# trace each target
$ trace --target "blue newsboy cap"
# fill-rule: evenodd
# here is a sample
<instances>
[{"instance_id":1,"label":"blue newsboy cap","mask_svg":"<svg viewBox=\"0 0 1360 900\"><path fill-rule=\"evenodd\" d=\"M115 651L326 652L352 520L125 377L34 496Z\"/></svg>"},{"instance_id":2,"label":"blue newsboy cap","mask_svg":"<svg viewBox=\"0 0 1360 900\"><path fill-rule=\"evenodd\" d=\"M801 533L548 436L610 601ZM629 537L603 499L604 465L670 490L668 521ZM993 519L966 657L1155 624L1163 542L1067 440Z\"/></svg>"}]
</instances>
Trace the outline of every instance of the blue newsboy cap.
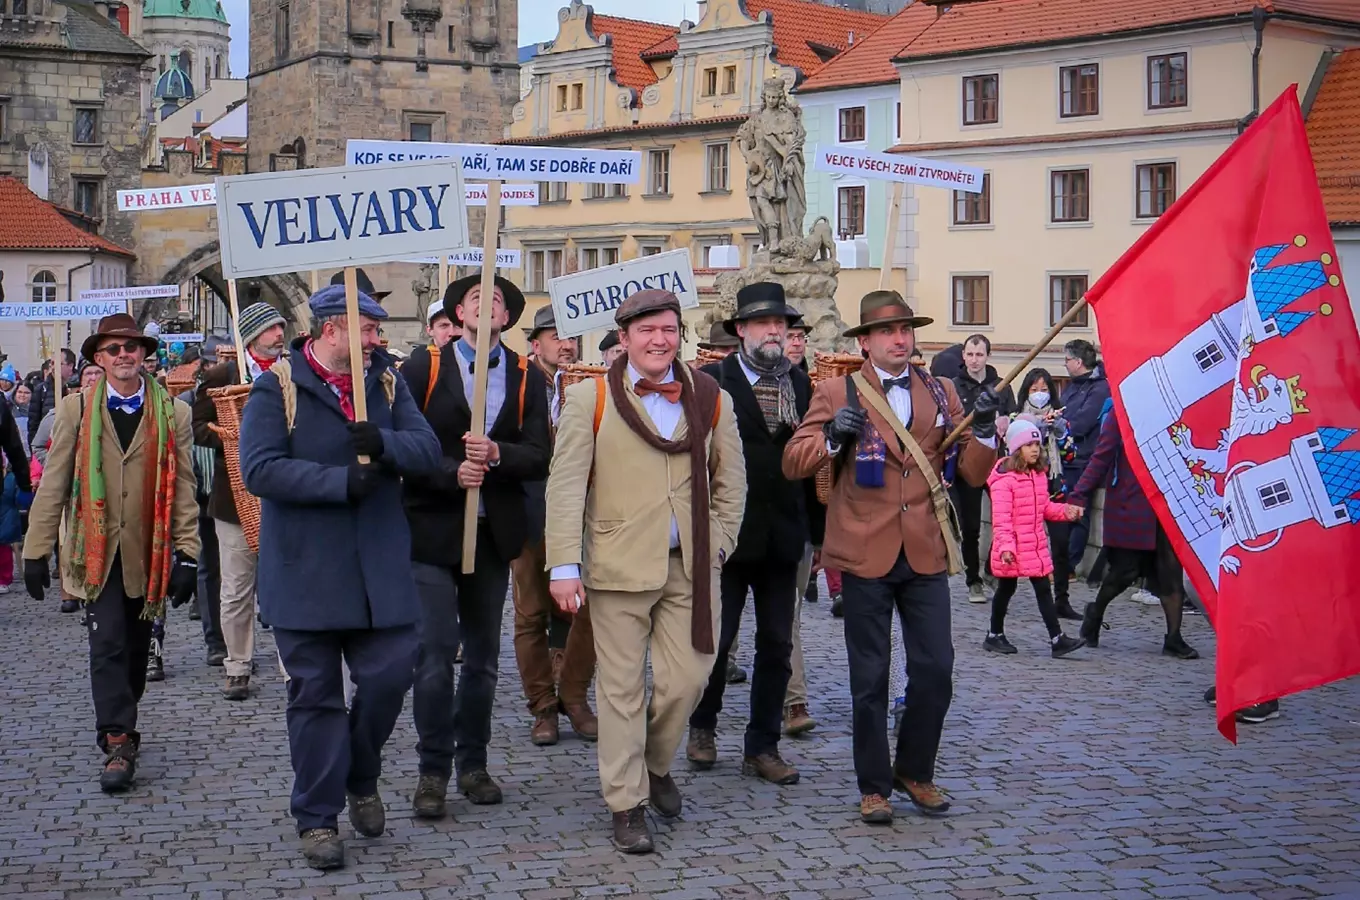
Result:
<instances>
[{"instance_id":1,"label":"blue newsboy cap","mask_svg":"<svg viewBox=\"0 0 1360 900\"><path fill-rule=\"evenodd\" d=\"M346 314L345 286L341 285L330 285L320 290L309 298L309 305L312 315L318 318L324 318ZM388 316L387 311L376 301L364 292L358 291L358 306L360 315L376 320L385 320Z\"/></svg>"}]
</instances>

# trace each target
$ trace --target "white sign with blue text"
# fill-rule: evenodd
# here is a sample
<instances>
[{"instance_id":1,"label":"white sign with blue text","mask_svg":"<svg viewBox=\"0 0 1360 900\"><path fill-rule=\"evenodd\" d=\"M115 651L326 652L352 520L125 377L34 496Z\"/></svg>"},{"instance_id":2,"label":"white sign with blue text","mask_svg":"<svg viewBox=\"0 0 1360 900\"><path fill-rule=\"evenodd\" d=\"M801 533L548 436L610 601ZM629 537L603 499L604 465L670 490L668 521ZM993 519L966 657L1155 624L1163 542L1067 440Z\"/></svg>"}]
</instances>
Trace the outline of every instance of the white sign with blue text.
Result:
<instances>
[{"instance_id":1,"label":"white sign with blue text","mask_svg":"<svg viewBox=\"0 0 1360 900\"><path fill-rule=\"evenodd\" d=\"M955 163L941 162L898 154L879 153L858 149L818 145L815 150L814 169L820 171L859 176L868 178L940 187L971 193L980 193L983 189L983 170L978 167Z\"/></svg>"},{"instance_id":2,"label":"white sign with blue text","mask_svg":"<svg viewBox=\"0 0 1360 900\"><path fill-rule=\"evenodd\" d=\"M464 177L470 180L549 181L637 184L641 179L641 152L628 150L572 149L554 147L413 142L350 139L346 146L346 164L358 166L387 166L414 160L455 157L460 160Z\"/></svg>"},{"instance_id":3,"label":"white sign with blue text","mask_svg":"<svg viewBox=\"0 0 1360 900\"><path fill-rule=\"evenodd\" d=\"M217 214L223 276L232 278L372 264L466 247L469 242L463 177L456 159L444 159L398 164L365 171L341 167L217 178Z\"/></svg>"},{"instance_id":4,"label":"white sign with blue text","mask_svg":"<svg viewBox=\"0 0 1360 900\"><path fill-rule=\"evenodd\" d=\"M0 303L0 321L13 320L36 322L56 322L78 320L95 320L114 314L127 312L127 300L82 300L74 302L12 303Z\"/></svg>"},{"instance_id":5,"label":"white sign with blue text","mask_svg":"<svg viewBox=\"0 0 1360 900\"><path fill-rule=\"evenodd\" d=\"M549 280L548 286L559 337L575 337L591 331L613 328L616 308L629 296L641 290L656 289L670 291L678 296L682 309L697 308L700 304L688 249L681 249L642 257L620 264L601 267Z\"/></svg>"},{"instance_id":6,"label":"white sign with blue text","mask_svg":"<svg viewBox=\"0 0 1360 900\"><path fill-rule=\"evenodd\" d=\"M483 258L483 248L469 248L462 250L456 251L448 256L448 264L458 266L481 266ZM521 267L521 252L516 249L497 249L496 254L496 267L503 269L515 269ZM408 258L401 261L405 262L430 265L438 264L438 257L431 257Z\"/></svg>"},{"instance_id":7,"label":"white sign with blue text","mask_svg":"<svg viewBox=\"0 0 1360 900\"><path fill-rule=\"evenodd\" d=\"M179 285L152 285L150 286L136 286L102 289L85 290L80 292L79 297L81 301L148 299L178 297L180 293Z\"/></svg>"}]
</instances>

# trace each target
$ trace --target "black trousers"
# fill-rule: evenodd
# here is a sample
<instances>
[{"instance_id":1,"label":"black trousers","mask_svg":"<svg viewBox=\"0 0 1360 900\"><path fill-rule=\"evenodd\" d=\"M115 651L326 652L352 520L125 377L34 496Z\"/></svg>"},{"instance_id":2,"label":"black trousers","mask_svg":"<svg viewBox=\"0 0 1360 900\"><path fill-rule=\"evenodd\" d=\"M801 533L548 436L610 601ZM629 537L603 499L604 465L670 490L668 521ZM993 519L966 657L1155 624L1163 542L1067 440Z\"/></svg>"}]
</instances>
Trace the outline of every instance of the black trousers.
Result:
<instances>
[{"instance_id":1,"label":"black trousers","mask_svg":"<svg viewBox=\"0 0 1360 900\"><path fill-rule=\"evenodd\" d=\"M200 506L198 525L201 548L198 564L198 578L195 598L201 619L205 643L207 649L226 649L221 627L221 602L220 554L214 521L207 513L205 506Z\"/></svg>"},{"instance_id":2,"label":"black trousers","mask_svg":"<svg viewBox=\"0 0 1360 900\"><path fill-rule=\"evenodd\" d=\"M893 771L908 780L932 782L944 721L952 699L953 656L948 574L920 575L914 572L902 554L883 578L865 579L846 571L843 576L844 626L850 674L854 764L861 794L891 795ZM908 676L905 711L899 729L895 761L890 765L886 727L894 610L901 619L904 633Z\"/></svg>"},{"instance_id":3,"label":"black trousers","mask_svg":"<svg viewBox=\"0 0 1360 900\"><path fill-rule=\"evenodd\" d=\"M980 541L982 517L982 499L987 489L974 487L959 479L952 487L954 494L954 502L959 515L962 534L962 553L967 585L972 585L980 582Z\"/></svg>"},{"instance_id":4,"label":"black trousers","mask_svg":"<svg viewBox=\"0 0 1360 900\"><path fill-rule=\"evenodd\" d=\"M721 574L721 631L715 660L708 684L690 720L692 728L714 729L723 704L728 657L738 633L749 588L754 598L756 627L754 665L751 680L750 715L744 740L745 756L755 756L776 750L781 732L784 700L791 673L793 621L798 563L768 563L763 562L731 562L724 565Z\"/></svg>"},{"instance_id":5,"label":"black trousers","mask_svg":"<svg viewBox=\"0 0 1360 900\"><path fill-rule=\"evenodd\" d=\"M84 620L88 634L91 685L96 721L97 743L103 750L108 734L127 734L135 745L140 743L140 735L137 730L138 704L145 691L153 621L143 618L144 598L128 598L124 592L121 556L115 556L108 578L98 597L84 608Z\"/></svg>"},{"instance_id":6,"label":"black trousers","mask_svg":"<svg viewBox=\"0 0 1360 900\"><path fill-rule=\"evenodd\" d=\"M1069 547L1071 527L1070 523L1050 521L1046 524L1054 567L1053 578L1053 591L1056 602L1060 606L1070 603L1069 592L1072 569L1069 557Z\"/></svg>"},{"instance_id":7,"label":"black trousers","mask_svg":"<svg viewBox=\"0 0 1360 900\"><path fill-rule=\"evenodd\" d=\"M1051 638L1055 638L1063 632L1056 613L1056 607L1048 577L1035 577L1029 579L1035 593L1038 606L1043 620ZM992 599L990 630L991 634L1003 634L1005 621L1010 601L1016 592L1018 584L1018 578L999 578L996 591Z\"/></svg>"}]
</instances>

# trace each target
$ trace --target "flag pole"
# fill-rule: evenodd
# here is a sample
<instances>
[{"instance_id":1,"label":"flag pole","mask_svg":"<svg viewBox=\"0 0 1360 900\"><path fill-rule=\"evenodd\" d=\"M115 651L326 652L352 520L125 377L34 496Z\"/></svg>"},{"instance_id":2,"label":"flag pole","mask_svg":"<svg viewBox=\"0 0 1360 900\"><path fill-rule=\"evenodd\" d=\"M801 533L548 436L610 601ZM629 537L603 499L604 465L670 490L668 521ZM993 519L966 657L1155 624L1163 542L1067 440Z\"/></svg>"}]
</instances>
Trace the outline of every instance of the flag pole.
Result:
<instances>
[{"instance_id":1,"label":"flag pole","mask_svg":"<svg viewBox=\"0 0 1360 900\"><path fill-rule=\"evenodd\" d=\"M471 406L472 420L470 434L484 436L486 429L486 401L492 301L497 250L501 181L494 180L487 183L487 205L485 211L484 240L477 323L477 334L473 372L474 392ZM465 506L462 557L462 572L467 575L473 571L477 536L477 515L480 498L480 487L467 489Z\"/></svg>"},{"instance_id":2,"label":"flag pole","mask_svg":"<svg viewBox=\"0 0 1360 900\"><path fill-rule=\"evenodd\" d=\"M894 181L892 189L885 232L884 250L880 273L879 290L885 290L890 289L895 260L895 253L899 219L904 192L904 182Z\"/></svg>"},{"instance_id":3,"label":"flag pole","mask_svg":"<svg viewBox=\"0 0 1360 900\"><path fill-rule=\"evenodd\" d=\"M349 357L355 416L355 422L367 421L367 410L365 384L365 374L361 344L361 327L358 301L357 270L352 266L347 266L344 271L344 277ZM366 455L359 455L358 462L363 466L371 461Z\"/></svg>"},{"instance_id":4,"label":"flag pole","mask_svg":"<svg viewBox=\"0 0 1360 900\"><path fill-rule=\"evenodd\" d=\"M241 384L249 384L248 377L249 370L244 346L239 325L240 311L237 290L237 284L235 279L227 278L229 309L232 326L233 340L236 350L239 380Z\"/></svg>"},{"instance_id":5,"label":"flag pole","mask_svg":"<svg viewBox=\"0 0 1360 900\"><path fill-rule=\"evenodd\" d=\"M1062 318L1055 323L1045 335L994 389L999 392L1009 386L1056 337L1067 326L1088 306L1087 299L1084 295L1080 300L1076 302ZM974 416L970 412L945 439L941 446L942 451L947 449L955 443L972 423Z\"/></svg>"}]
</instances>

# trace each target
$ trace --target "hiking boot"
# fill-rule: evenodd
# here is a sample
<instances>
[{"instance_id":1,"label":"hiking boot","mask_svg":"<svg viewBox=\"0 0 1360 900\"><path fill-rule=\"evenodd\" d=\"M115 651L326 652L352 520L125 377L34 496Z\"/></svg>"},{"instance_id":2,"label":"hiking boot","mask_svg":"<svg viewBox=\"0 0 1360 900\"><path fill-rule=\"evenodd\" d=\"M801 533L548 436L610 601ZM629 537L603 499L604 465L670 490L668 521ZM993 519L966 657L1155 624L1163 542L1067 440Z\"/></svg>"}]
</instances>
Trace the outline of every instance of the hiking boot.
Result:
<instances>
[{"instance_id":1,"label":"hiking boot","mask_svg":"<svg viewBox=\"0 0 1360 900\"><path fill-rule=\"evenodd\" d=\"M1079 634L1089 647L1095 648L1099 647L1099 632L1103 626L1107 631L1109 626L1104 623L1095 603L1090 603L1086 605Z\"/></svg>"},{"instance_id":2,"label":"hiking boot","mask_svg":"<svg viewBox=\"0 0 1360 900\"><path fill-rule=\"evenodd\" d=\"M1270 700L1237 711L1235 716L1237 722L1249 724L1260 724L1279 717L1279 700Z\"/></svg>"},{"instance_id":3,"label":"hiking boot","mask_svg":"<svg viewBox=\"0 0 1360 900\"><path fill-rule=\"evenodd\" d=\"M503 794L501 789L485 769L476 769L471 771L459 774L457 783L460 791L473 803L477 805L495 805L503 803Z\"/></svg>"},{"instance_id":4,"label":"hiking boot","mask_svg":"<svg viewBox=\"0 0 1360 900\"><path fill-rule=\"evenodd\" d=\"M783 761L778 750L743 758L742 775L755 776L777 785L792 785L798 783L800 776L797 769Z\"/></svg>"},{"instance_id":5,"label":"hiking boot","mask_svg":"<svg viewBox=\"0 0 1360 900\"><path fill-rule=\"evenodd\" d=\"M223 667L228 654L224 647L209 647L206 653L206 664L210 667Z\"/></svg>"},{"instance_id":6,"label":"hiking boot","mask_svg":"<svg viewBox=\"0 0 1360 900\"><path fill-rule=\"evenodd\" d=\"M559 738L558 715L556 709L536 713L534 721L530 731L530 739L532 744L536 746L550 746L558 743Z\"/></svg>"},{"instance_id":7,"label":"hiking boot","mask_svg":"<svg viewBox=\"0 0 1360 900\"><path fill-rule=\"evenodd\" d=\"M301 832L300 837L304 859L311 868L324 871L344 867L344 844L335 828L314 828Z\"/></svg>"},{"instance_id":8,"label":"hiking boot","mask_svg":"<svg viewBox=\"0 0 1360 900\"><path fill-rule=\"evenodd\" d=\"M595 742L598 738L598 719L587 703L571 704L559 703L559 710L567 716L573 732L584 741Z\"/></svg>"},{"instance_id":9,"label":"hiking boot","mask_svg":"<svg viewBox=\"0 0 1360 900\"><path fill-rule=\"evenodd\" d=\"M784 722L783 733L788 736L797 736L814 730L818 723L809 713L806 703L796 703L786 706L784 713Z\"/></svg>"},{"instance_id":10,"label":"hiking boot","mask_svg":"<svg viewBox=\"0 0 1360 900\"><path fill-rule=\"evenodd\" d=\"M744 683L747 679L747 675L745 671L737 665L734 659L729 658L726 670L726 684L735 684Z\"/></svg>"},{"instance_id":11,"label":"hiking boot","mask_svg":"<svg viewBox=\"0 0 1360 900\"><path fill-rule=\"evenodd\" d=\"M190 621L201 621L201 614L196 604L191 606L188 616Z\"/></svg>"},{"instance_id":12,"label":"hiking boot","mask_svg":"<svg viewBox=\"0 0 1360 900\"><path fill-rule=\"evenodd\" d=\"M245 701L249 695L250 675L244 676L228 676L222 692L225 699L232 701Z\"/></svg>"},{"instance_id":13,"label":"hiking boot","mask_svg":"<svg viewBox=\"0 0 1360 900\"><path fill-rule=\"evenodd\" d=\"M73 599L62 599L60 606L60 612L68 614L77 612L79 609L79 604L77 600Z\"/></svg>"},{"instance_id":14,"label":"hiking boot","mask_svg":"<svg viewBox=\"0 0 1360 900\"><path fill-rule=\"evenodd\" d=\"M990 652L1011 655L1018 653L1017 649L1011 644L1004 634L994 635L988 634L984 640L984 650Z\"/></svg>"},{"instance_id":15,"label":"hiking boot","mask_svg":"<svg viewBox=\"0 0 1360 900\"><path fill-rule=\"evenodd\" d=\"M150 646L150 654L148 660L146 681L151 682L157 682L164 681L165 677L164 665L162 653L163 647L161 640L153 637Z\"/></svg>"},{"instance_id":16,"label":"hiking boot","mask_svg":"<svg viewBox=\"0 0 1360 900\"><path fill-rule=\"evenodd\" d=\"M412 803L414 815L418 818L427 819L443 819L446 815L446 796L449 777L441 774L423 774L419 776Z\"/></svg>"},{"instance_id":17,"label":"hiking boot","mask_svg":"<svg viewBox=\"0 0 1360 900\"><path fill-rule=\"evenodd\" d=\"M710 729L692 728L686 750L686 758L694 767L704 770L711 769L716 763L717 759L715 737L715 731Z\"/></svg>"},{"instance_id":18,"label":"hiking boot","mask_svg":"<svg viewBox=\"0 0 1360 900\"><path fill-rule=\"evenodd\" d=\"M1056 602L1056 613L1060 619L1079 621L1085 620L1083 614L1076 611L1067 599Z\"/></svg>"},{"instance_id":19,"label":"hiking boot","mask_svg":"<svg viewBox=\"0 0 1360 900\"><path fill-rule=\"evenodd\" d=\"M1051 646L1051 652L1052 658L1059 659L1064 657L1073 652L1086 646L1086 641L1082 639L1069 637L1064 634L1060 634L1056 640L1052 641Z\"/></svg>"},{"instance_id":20,"label":"hiking boot","mask_svg":"<svg viewBox=\"0 0 1360 900\"><path fill-rule=\"evenodd\" d=\"M900 792L905 793L917 808L928 815L940 815L948 811L951 805L949 801L933 782L919 782L908 779L895 773L893 777L894 788Z\"/></svg>"},{"instance_id":21,"label":"hiking boot","mask_svg":"<svg viewBox=\"0 0 1360 900\"><path fill-rule=\"evenodd\" d=\"M100 777L100 789L106 793L118 793L126 790L133 786L138 748L129 735L121 734L110 734L105 737L107 755Z\"/></svg>"},{"instance_id":22,"label":"hiking boot","mask_svg":"<svg viewBox=\"0 0 1360 900\"><path fill-rule=\"evenodd\" d=\"M860 815L863 822L870 824L891 824L894 817L894 812L891 802L879 794L868 794L861 797Z\"/></svg>"},{"instance_id":23,"label":"hiking boot","mask_svg":"<svg viewBox=\"0 0 1360 900\"><path fill-rule=\"evenodd\" d=\"M613 827L613 843L618 850L630 854L639 854L652 853L654 846L646 820L647 803L642 803L632 809L622 812L612 813Z\"/></svg>"},{"instance_id":24,"label":"hiking boot","mask_svg":"<svg viewBox=\"0 0 1360 900\"><path fill-rule=\"evenodd\" d=\"M1200 658L1198 652L1186 642L1179 633L1166 635L1161 654L1183 660L1192 660Z\"/></svg>"},{"instance_id":25,"label":"hiking boot","mask_svg":"<svg viewBox=\"0 0 1360 900\"><path fill-rule=\"evenodd\" d=\"M682 797L674 780L670 775L659 776L649 771L649 802L658 815L667 818L673 818L681 815L683 804Z\"/></svg>"},{"instance_id":26,"label":"hiking boot","mask_svg":"<svg viewBox=\"0 0 1360 900\"><path fill-rule=\"evenodd\" d=\"M976 604L988 603L983 583L979 581L968 585L968 602Z\"/></svg>"},{"instance_id":27,"label":"hiking boot","mask_svg":"<svg viewBox=\"0 0 1360 900\"><path fill-rule=\"evenodd\" d=\"M844 618L843 603L843 596L839 593L831 594L831 613L834 618Z\"/></svg>"},{"instance_id":28,"label":"hiking boot","mask_svg":"<svg viewBox=\"0 0 1360 900\"><path fill-rule=\"evenodd\" d=\"M350 822L356 832L367 837L380 837L385 831L385 809L379 794L375 790L374 794L362 796L347 792L347 799Z\"/></svg>"},{"instance_id":29,"label":"hiking boot","mask_svg":"<svg viewBox=\"0 0 1360 900\"><path fill-rule=\"evenodd\" d=\"M814 574L809 581L803 598L805 602L812 603L817 603L819 599L819 591L816 577Z\"/></svg>"}]
</instances>

